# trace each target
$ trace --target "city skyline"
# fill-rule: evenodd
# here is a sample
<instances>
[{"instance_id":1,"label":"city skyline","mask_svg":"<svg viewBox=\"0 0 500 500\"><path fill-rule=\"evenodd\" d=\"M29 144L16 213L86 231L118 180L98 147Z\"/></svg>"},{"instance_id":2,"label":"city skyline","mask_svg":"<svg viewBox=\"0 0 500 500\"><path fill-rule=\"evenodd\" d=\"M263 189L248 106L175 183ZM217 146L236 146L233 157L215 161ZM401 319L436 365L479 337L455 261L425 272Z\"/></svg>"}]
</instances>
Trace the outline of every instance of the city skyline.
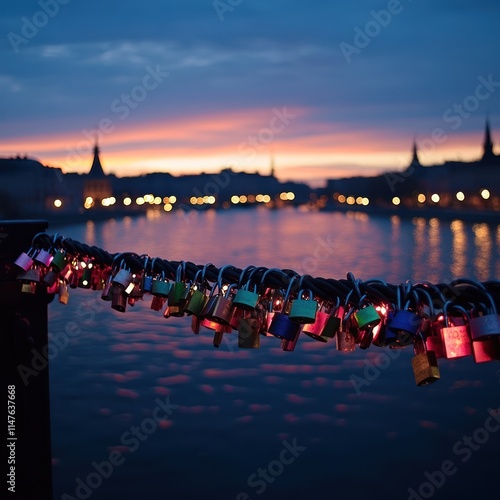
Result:
<instances>
[{"instance_id":1,"label":"city skyline","mask_svg":"<svg viewBox=\"0 0 500 500\"><path fill-rule=\"evenodd\" d=\"M170 2L167 6L152 0L141 2L141 10L134 9L135 3L103 5L90 1L84 6L66 0L44 0L11 4L0 22L4 40L0 48L4 62L1 80L0 157L27 155L64 171L85 173L96 137L105 155L104 170L120 177L164 170L178 176L183 173L215 172L228 166L240 171L269 173L273 157L278 179L319 182L328 178L357 175L373 175L388 170L405 168L411 158L411 143L416 139L422 164L435 164L450 160L472 161L480 157L485 115L490 117L494 144L497 144L500 75L492 63L500 37L495 24L500 8L495 2L484 0L471 5L453 3L361 1L354 5L318 2L314 10L301 1Z\"/></svg>"}]
</instances>

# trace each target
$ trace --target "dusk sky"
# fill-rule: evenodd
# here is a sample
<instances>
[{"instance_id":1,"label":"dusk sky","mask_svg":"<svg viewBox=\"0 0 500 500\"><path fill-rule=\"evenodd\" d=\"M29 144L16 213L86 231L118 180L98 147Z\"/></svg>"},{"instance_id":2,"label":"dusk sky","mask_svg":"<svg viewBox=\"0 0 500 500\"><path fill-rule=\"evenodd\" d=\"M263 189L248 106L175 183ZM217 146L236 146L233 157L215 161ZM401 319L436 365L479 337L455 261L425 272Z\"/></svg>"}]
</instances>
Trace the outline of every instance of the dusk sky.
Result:
<instances>
[{"instance_id":1,"label":"dusk sky","mask_svg":"<svg viewBox=\"0 0 500 500\"><path fill-rule=\"evenodd\" d=\"M2 3L0 54L0 156L29 155L46 165L62 167L65 172L86 172L90 168L94 138L98 135L104 171L122 176L163 170L174 174L217 171L225 167L268 174L272 155L278 178L313 181L342 176L369 175L389 169L403 169L410 161L413 136L422 149L421 162L429 164L455 159L470 160L480 157L486 115L490 119L497 154L500 141L500 2L496 0L342 0L144 0L140 1L90 0L13 0Z\"/></svg>"}]
</instances>

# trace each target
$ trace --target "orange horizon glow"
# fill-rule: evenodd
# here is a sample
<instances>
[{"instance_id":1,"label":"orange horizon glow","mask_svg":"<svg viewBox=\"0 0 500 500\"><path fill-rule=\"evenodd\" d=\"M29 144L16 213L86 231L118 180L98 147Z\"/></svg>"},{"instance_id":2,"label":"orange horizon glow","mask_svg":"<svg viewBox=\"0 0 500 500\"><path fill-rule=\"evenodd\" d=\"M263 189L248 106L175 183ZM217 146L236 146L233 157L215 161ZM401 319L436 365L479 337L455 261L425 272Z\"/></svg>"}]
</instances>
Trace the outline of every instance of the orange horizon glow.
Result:
<instances>
[{"instance_id":1,"label":"orange horizon glow","mask_svg":"<svg viewBox=\"0 0 500 500\"><path fill-rule=\"evenodd\" d=\"M270 130L269 125L274 113L267 108L226 112L137 124L114 122L112 131L103 131L96 133L101 151L101 161L105 172L120 176L132 176L155 172L168 172L174 175L217 172L224 168L230 167L237 171L258 172L264 175L270 174L271 157L273 158L277 177L284 180L315 180L360 175L375 175L388 170L399 170L407 167L411 159L411 137L404 139L386 129L366 129L348 130L341 124L311 122L307 120L314 110L303 108L288 109L295 116L278 131L261 135L262 141L257 136L264 129ZM87 173L90 169L95 134L82 131L21 137L13 140L0 139L0 155L5 156L27 155L53 167L59 167L65 172ZM442 144L435 144L426 137L417 137L420 162L425 165L438 164L448 160L472 161L481 158L483 134L475 132L449 132Z\"/></svg>"}]
</instances>

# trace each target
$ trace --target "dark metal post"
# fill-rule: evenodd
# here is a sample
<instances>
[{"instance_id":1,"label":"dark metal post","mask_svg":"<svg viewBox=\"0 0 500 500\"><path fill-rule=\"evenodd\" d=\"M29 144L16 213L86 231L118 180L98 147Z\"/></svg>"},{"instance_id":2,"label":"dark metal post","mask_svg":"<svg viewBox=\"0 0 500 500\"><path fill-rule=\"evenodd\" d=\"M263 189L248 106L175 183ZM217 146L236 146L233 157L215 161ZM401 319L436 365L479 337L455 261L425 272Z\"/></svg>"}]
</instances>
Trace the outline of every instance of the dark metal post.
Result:
<instances>
[{"instance_id":1,"label":"dark metal post","mask_svg":"<svg viewBox=\"0 0 500 500\"><path fill-rule=\"evenodd\" d=\"M7 415L4 419L4 430L6 434L5 461L7 468L7 497L15 499L48 500L52 499L52 475L51 452L48 350L47 305L50 299L44 286L38 285L35 294L21 292L21 284L15 279L19 271L13 263L20 253L29 249L34 235L45 231L48 224L44 221L0 221L0 326L4 357L3 367L6 371L5 384L2 388L2 398L5 402Z\"/></svg>"}]
</instances>

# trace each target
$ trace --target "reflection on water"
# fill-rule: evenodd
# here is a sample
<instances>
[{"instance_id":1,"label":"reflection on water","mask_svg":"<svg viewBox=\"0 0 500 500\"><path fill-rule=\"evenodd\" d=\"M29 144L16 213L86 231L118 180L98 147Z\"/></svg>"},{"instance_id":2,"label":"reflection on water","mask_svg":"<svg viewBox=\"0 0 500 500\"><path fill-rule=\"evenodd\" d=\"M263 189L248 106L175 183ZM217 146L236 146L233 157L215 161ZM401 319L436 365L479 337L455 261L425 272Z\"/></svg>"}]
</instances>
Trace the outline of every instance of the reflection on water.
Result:
<instances>
[{"instance_id":1,"label":"reflection on water","mask_svg":"<svg viewBox=\"0 0 500 500\"><path fill-rule=\"evenodd\" d=\"M465 276L466 272L468 241L464 222L457 220L453 220L450 226L453 234L452 251L452 261L451 270L454 276Z\"/></svg>"},{"instance_id":2,"label":"reflection on water","mask_svg":"<svg viewBox=\"0 0 500 500\"><path fill-rule=\"evenodd\" d=\"M486 280L490 274L493 245L490 232L490 227L486 224L475 224L472 229L475 237L474 242L477 249L477 253L474 260L475 272L480 280Z\"/></svg>"},{"instance_id":3,"label":"reflection on water","mask_svg":"<svg viewBox=\"0 0 500 500\"><path fill-rule=\"evenodd\" d=\"M128 308L124 315L113 310L92 291L72 289L69 305L51 304L49 329L53 338L61 338L69 323L75 321L81 329L51 360L51 382L55 499L66 493L76 498L77 477L83 480L113 451L120 451L126 459L98 488L92 489L90 499L234 499L243 491L251 499L356 499L373 497L374 487L381 498L408 499L408 487L418 488L425 479L424 472L438 470L444 460L453 460L460 471L441 488L442 498L468 499L477 497L477 477L481 477L481 497L490 498L498 491L499 435L493 435L466 464L452 450L456 442L484 424L488 408L498 408L499 363L474 364L472 357L440 362L442 380L431 386L415 388L411 366L412 352L407 348L389 359L380 347L340 354L331 343L323 344L301 337L295 352L282 352L276 339L263 337L260 350L238 350L235 334L226 335L219 350L212 347L212 335L207 331L193 335L188 318L165 318L149 308L149 299ZM307 213L294 210L238 210L223 212L211 211L186 214L172 213L61 228L64 235L117 252L128 251L202 263L282 267L324 277L344 277L349 270L362 279L379 277L398 284L406 279L444 281L460 276L481 279L493 278L498 267L500 239L498 228L457 222L374 218L352 214ZM261 494L249 477L280 457L284 439L306 449L271 480ZM152 418L159 398L168 398L179 407L170 415L161 414L155 428L143 438L124 442L123 435ZM354 386L352 376L365 383Z\"/></svg>"}]
</instances>

